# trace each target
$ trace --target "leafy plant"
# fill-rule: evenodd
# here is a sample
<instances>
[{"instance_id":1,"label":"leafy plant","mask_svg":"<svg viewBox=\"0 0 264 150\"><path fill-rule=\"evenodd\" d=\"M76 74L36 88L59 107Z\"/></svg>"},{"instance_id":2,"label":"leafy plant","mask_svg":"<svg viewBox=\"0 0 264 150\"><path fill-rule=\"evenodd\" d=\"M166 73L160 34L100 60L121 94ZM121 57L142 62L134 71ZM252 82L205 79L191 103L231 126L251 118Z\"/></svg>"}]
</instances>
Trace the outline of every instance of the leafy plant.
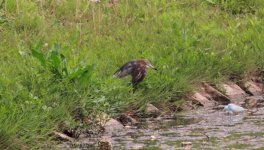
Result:
<instances>
[{"instance_id":1,"label":"leafy plant","mask_svg":"<svg viewBox=\"0 0 264 150\"><path fill-rule=\"evenodd\" d=\"M87 83L91 79L95 65L90 65L83 63L76 67L71 69L67 66L67 60L65 56L61 53L59 52L60 46L57 44L55 44L51 50L49 52L47 57L41 52L31 47L32 56L36 58L41 64L43 67L53 73L54 77L58 79L67 79L71 81L75 81L78 80L81 84L83 83Z\"/></svg>"}]
</instances>

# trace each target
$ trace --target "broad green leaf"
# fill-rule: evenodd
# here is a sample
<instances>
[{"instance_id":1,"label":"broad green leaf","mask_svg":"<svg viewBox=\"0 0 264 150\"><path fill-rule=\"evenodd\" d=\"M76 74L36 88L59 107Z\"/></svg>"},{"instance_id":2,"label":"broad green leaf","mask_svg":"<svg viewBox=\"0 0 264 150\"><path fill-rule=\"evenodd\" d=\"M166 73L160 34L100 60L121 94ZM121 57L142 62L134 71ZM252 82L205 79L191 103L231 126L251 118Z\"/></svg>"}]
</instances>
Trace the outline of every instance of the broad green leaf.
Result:
<instances>
[{"instance_id":1,"label":"broad green leaf","mask_svg":"<svg viewBox=\"0 0 264 150\"><path fill-rule=\"evenodd\" d=\"M65 57L63 54L60 54L61 62L62 69L62 73L64 73L64 75L68 76L66 75L68 75L67 62L66 58Z\"/></svg>"},{"instance_id":2,"label":"broad green leaf","mask_svg":"<svg viewBox=\"0 0 264 150\"><path fill-rule=\"evenodd\" d=\"M32 49L31 52L32 50L32 56L38 59L42 65L42 66L46 67L46 60L43 54L42 53Z\"/></svg>"},{"instance_id":3,"label":"broad green leaf","mask_svg":"<svg viewBox=\"0 0 264 150\"><path fill-rule=\"evenodd\" d=\"M88 83L91 79L95 66L96 65L89 65L84 68L85 71L80 75L79 80L80 84L83 85Z\"/></svg>"},{"instance_id":4,"label":"broad green leaf","mask_svg":"<svg viewBox=\"0 0 264 150\"><path fill-rule=\"evenodd\" d=\"M94 65L87 65L85 66L76 68L73 72L69 74L68 78L71 80L73 79L77 79L77 78L81 80L85 80L86 81L91 76L93 71Z\"/></svg>"},{"instance_id":5,"label":"broad green leaf","mask_svg":"<svg viewBox=\"0 0 264 150\"><path fill-rule=\"evenodd\" d=\"M85 72L85 69L83 68L77 68L75 69L69 74L68 79L73 80L71 79L75 79L79 76L84 72Z\"/></svg>"},{"instance_id":6,"label":"broad green leaf","mask_svg":"<svg viewBox=\"0 0 264 150\"><path fill-rule=\"evenodd\" d=\"M60 70L61 64L61 60L59 56L59 54L57 50L51 50L49 54L48 60L51 66L52 67L57 70Z\"/></svg>"}]
</instances>

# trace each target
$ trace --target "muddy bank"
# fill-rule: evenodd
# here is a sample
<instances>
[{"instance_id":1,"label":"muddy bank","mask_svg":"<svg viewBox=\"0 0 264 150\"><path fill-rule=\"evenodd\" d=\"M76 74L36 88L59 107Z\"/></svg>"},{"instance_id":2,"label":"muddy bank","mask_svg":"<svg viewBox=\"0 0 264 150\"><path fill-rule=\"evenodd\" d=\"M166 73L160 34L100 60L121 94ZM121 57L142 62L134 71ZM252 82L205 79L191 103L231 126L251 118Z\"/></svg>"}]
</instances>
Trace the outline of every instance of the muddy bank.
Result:
<instances>
[{"instance_id":1,"label":"muddy bank","mask_svg":"<svg viewBox=\"0 0 264 150\"><path fill-rule=\"evenodd\" d=\"M264 147L264 109L263 104L264 100L263 96L263 86L262 81L258 78L254 77L239 83L229 81L221 82L217 85L213 85L206 83L202 83L194 92L189 94L186 101L182 107L183 111L164 115L158 108L151 104L148 104L145 113L148 118L135 117L134 114L122 114L119 118L109 120L104 127L105 131L98 135L77 139L73 142L62 142L56 147L60 149L147 149L162 149L166 150L181 149L206 149L228 149L232 148L243 149L256 149ZM225 104L234 103L249 109L249 111L235 115L229 115L224 113L223 108Z\"/></svg>"},{"instance_id":2,"label":"muddy bank","mask_svg":"<svg viewBox=\"0 0 264 150\"><path fill-rule=\"evenodd\" d=\"M214 148L223 149L235 148L242 149L255 149L264 147L264 108L259 108L254 114L246 113L235 115L226 115L223 111L210 108L205 109L199 109L180 113L170 118L161 118L143 119L135 126L131 127L127 127L120 131L113 133L104 134L103 136L109 138L113 149L123 150L130 149L162 149L166 150L183 149L182 143L186 142L190 142L193 149L216 149ZM98 136L89 138L81 139L74 144L64 143L58 146L63 149L67 148L70 149L99 149L98 142L101 137Z\"/></svg>"}]
</instances>

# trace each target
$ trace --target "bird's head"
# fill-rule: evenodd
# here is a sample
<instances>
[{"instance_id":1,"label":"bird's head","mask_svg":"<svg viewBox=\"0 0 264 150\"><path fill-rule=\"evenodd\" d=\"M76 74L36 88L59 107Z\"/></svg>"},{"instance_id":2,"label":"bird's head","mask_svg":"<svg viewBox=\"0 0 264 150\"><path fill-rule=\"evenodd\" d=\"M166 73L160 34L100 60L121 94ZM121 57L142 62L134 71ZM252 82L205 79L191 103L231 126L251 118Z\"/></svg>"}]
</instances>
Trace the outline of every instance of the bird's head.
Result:
<instances>
[{"instance_id":1,"label":"bird's head","mask_svg":"<svg viewBox=\"0 0 264 150\"><path fill-rule=\"evenodd\" d=\"M145 59L144 61L146 64L147 69L148 68L153 68L151 69L157 70L157 68L156 68L151 64L149 60Z\"/></svg>"}]
</instances>

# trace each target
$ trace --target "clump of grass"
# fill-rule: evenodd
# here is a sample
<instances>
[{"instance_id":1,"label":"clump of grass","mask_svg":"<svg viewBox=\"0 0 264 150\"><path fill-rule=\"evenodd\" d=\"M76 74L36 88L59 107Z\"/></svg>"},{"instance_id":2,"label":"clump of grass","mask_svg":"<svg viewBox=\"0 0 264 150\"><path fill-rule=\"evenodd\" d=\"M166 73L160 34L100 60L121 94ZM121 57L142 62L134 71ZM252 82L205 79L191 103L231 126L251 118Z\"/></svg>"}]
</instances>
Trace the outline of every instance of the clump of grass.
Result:
<instances>
[{"instance_id":1,"label":"clump of grass","mask_svg":"<svg viewBox=\"0 0 264 150\"><path fill-rule=\"evenodd\" d=\"M217 5L222 9L225 11L229 12L233 14L240 14L251 13L255 13L257 5L257 1L255 0L205 0L208 2L212 4Z\"/></svg>"},{"instance_id":2,"label":"clump of grass","mask_svg":"<svg viewBox=\"0 0 264 150\"><path fill-rule=\"evenodd\" d=\"M243 13L239 15L234 15L228 11L223 11L209 5L203 0L179 1L144 1L140 0L130 1L121 1L110 9L106 1L95 3L85 0L72 2L39 0L41 1L4 1L0 13L0 34L2 38L0 49L0 123L0 143L3 148L15 149L19 147L40 147L49 141L50 133L55 130L60 130L61 124L66 128L75 128L82 125L80 118L76 117L76 110L83 116L96 116L100 113L106 113L113 116L125 110L143 108L146 103L177 103L188 92L192 90L192 86L202 81L215 81L233 76L242 76L264 66L264 56L263 11L264 7L260 1L256 1L256 7L252 7L255 13ZM134 94L128 84L129 78L122 80L112 79L112 73L130 59L148 58L160 71L156 72L150 71L138 90ZM230 8L242 8L237 0ZM223 5L228 5L225 9L230 9L228 1L223 1ZM55 43L59 43L59 48ZM95 68L91 64L95 64Z\"/></svg>"}]
</instances>

